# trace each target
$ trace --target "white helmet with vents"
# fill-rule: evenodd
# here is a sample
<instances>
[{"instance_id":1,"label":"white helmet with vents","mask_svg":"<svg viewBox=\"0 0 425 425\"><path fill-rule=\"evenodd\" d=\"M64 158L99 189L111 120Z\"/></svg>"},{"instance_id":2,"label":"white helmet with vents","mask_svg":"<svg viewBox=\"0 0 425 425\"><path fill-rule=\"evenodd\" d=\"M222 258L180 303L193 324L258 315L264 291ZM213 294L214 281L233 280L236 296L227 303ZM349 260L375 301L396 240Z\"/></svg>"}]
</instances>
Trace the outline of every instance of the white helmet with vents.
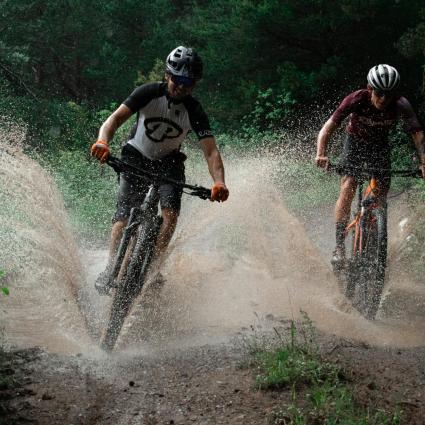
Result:
<instances>
[{"instance_id":1,"label":"white helmet with vents","mask_svg":"<svg viewBox=\"0 0 425 425\"><path fill-rule=\"evenodd\" d=\"M393 67L389 65L385 64L380 64L370 68L367 78L369 84L373 89L385 91L389 91L394 90L398 87L400 80L400 76L397 70Z\"/></svg>"},{"instance_id":2,"label":"white helmet with vents","mask_svg":"<svg viewBox=\"0 0 425 425\"><path fill-rule=\"evenodd\" d=\"M180 46L171 51L166 60L166 71L172 75L190 78L195 80L199 80L202 78L203 68L203 64L201 59L195 50L189 47Z\"/></svg>"}]
</instances>

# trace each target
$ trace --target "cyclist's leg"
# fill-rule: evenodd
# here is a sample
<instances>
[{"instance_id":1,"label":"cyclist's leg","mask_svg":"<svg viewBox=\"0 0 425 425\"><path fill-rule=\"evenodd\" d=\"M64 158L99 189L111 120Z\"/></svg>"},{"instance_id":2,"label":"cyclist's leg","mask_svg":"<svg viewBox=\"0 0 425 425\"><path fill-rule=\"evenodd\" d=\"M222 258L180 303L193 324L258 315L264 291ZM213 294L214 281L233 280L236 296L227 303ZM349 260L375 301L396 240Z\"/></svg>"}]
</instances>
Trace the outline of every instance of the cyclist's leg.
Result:
<instances>
[{"instance_id":1,"label":"cyclist's leg","mask_svg":"<svg viewBox=\"0 0 425 425\"><path fill-rule=\"evenodd\" d=\"M337 201L335 207L335 223L348 223L350 217L351 207L352 202L356 192L357 186L357 182L355 176L346 175L341 178L340 193Z\"/></svg>"},{"instance_id":2,"label":"cyclist's leg","mask_svg":"<svg viewBox=\"0 0 425 425\"><path fill-rule=\"evenodd\" d=\"M335 208L335 235L336 243L331 262L335 266L342 263L345 259L345 230L349 221L352 201L356 192L357 184L355 177L346 175L341 178L340 193Z\"/></svg>"},{"instance_id":3,"label":"cyclist's leg","mask_svg":"<svg viewBox=\"0 0 425 425\"><path fill-rule=\"evenodd\" d=\"M179 214L179 210L168 208L161 208L162 216L163 220L158 234L156 243L155 248L155 256L161 255L166 249L174 233L177 223Z\"/></svg>"},{"instance_id":4,"label":"cyclist's leg","mask_svg":"<svg viewBox=\"0 0 425 425\"><path fill-rule=\"evenodd\" d=\"M176 228L181 207L182 189L178 188L171 184L162 184L159 188L162 222L157 238L155 248L155 264L153 264L154 271L159 271L161 261ZM159 171L164 175L177 181L185 182L184 162L185 157L176 156L172 156L163 162Z\"/></svg>"},{"instance_id":5,"label":"cyclist's leg","mask_svg":"<svg viewBox=\"0 0 425 425\"><path fill-rule=\"evenodd\" d=\"M342 176L339 196L335 206L335 226L336 244L334 253L332 259L332 264L337 264L345 259L345 229L350 218L351 206L357 187L356 173L361 164L362 158L361 140L356 138L349 134L345 140L340 161L341 172Z\"/></svg>"},{"instance_id":6,"label":"cyclist's leg","mask_svg":"<svg viewBox=\"0 0 425 425\"><path fill-rule=\"evenodd\" d=\"M119 219L113 223L111 231L109 249L108 265L111 264L117 252L122 235L124 229L128 222L127 218Z\"/></svg>"},{"instance_id":7,"label":"cyclist's leg","mask_svg":"<svg viewBox=\"0 0 425 425\"><path fill-rule=\"evenodd\" d=\"M116 253L125 227L130 216L131 209L141 205L146 195L149 186L148 186L147 182L141 179L132 179L127 176L121 175L120 178L120 184L117 198L116 211L113 220L113 224L111 234L109 254L110 256L109 260L112 262Z\"/></svg>"}]
</instances>

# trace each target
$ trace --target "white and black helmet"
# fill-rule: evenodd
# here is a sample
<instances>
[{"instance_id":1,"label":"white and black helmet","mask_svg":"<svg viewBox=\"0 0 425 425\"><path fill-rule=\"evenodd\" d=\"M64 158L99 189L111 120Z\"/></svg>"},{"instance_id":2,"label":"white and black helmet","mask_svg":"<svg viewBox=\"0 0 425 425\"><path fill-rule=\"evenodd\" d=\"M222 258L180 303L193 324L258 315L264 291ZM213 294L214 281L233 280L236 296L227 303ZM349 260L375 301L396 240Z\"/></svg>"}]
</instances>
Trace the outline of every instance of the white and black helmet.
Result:
<instances>
[{"instance_id":1,"label":"white and black helmet","mask_svg":"<svg viewBox=\"0 0 425 425\"><path fill-rule=\"evenodd\" d=\"M400 80L400 76L397 70L393 67L389 65L385 64L380 64L370 68L367 78L369 85L374 89L385 91L389 91L394 90L398 87Z\"/></svg>"},{"instance_id":2,"label":"white and black helmet","mask_svg":"<svg viewBox=\"0 0 425 425\"><path fill-rule=\"evenodd\" d=\"M201 59L195 50L189 47L180 46L171 51L166 60L166 72L173 75L190 78L195 80L199 80L202 78L203 70L203 64Z\"/></svg>"}]
</instances>

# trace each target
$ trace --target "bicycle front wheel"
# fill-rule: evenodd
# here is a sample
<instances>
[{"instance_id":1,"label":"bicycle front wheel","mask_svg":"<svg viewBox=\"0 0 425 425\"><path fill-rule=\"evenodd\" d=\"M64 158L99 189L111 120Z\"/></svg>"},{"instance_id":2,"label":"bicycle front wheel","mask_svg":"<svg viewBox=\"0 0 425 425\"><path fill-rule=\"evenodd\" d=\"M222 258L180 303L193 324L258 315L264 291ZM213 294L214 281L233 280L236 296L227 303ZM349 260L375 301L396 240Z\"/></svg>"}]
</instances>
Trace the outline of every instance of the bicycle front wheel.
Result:
<instances>
[{"instance_id":1,"label":"bicycle front wheel","mask_svg":"<svg viewBox=\"0 0 425 425\"><path fill-rule=\"evenodd\" d=\"M359 269L361 276L359 283L359 302L362 313L369 319L374 319L378 311L384 286L387 257L387 225L386 208L379 208L371 211L370 215L363 227L362 238L362 248L360 255Z\"/></svg>"},{"instance_id":2,"label":"bicycle front wheel","mask_svg":"<svg viewBox=\"0 0 425 425\"><path fill-rule=\"evenodd\" d=\"M111 306L110 315L107 327L101 342L101 348L107 351L111 351L115 345L125 320L135 299L140 293L144 285L149 268L153 258L155 244L160 225L162 220L161 217L155 217L153 225L149 223L142 223L139 228L137 240L133 250L131 254L127 269L121 281L116 288Z\"/></svg>"},{"instance_id":3,"label":"bicycle front wheel","mask_svg":"<svg viewBox=\"0 0 425 425\"><path fill-rule=\"evenodd\" d=\"M368 294L365 314L367 318L374 319L379 308L383 291L385 280L385 275L387 260L387 246L388 242L387 231L387 213L386 208L380 208L373 211L375 222L375 239L372 252L370 254L370 277L368 289Z\"/></svg>"}]
</instances>

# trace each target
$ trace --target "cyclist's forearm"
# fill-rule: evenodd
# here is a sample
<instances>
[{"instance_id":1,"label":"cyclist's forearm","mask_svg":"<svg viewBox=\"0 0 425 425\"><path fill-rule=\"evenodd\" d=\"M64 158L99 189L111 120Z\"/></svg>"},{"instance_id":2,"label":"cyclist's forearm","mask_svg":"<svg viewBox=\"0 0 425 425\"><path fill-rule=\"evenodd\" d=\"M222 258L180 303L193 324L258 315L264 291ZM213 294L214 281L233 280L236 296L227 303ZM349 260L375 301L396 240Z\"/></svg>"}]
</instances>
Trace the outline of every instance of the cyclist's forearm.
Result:
<instances>
[{"instance_id":1,"label":"cyclist's forearm","mask_svg":"<svg viewBox=\"0 0 425 425\"><path fill-rule=\"evenodd\" d=\"M201 140L201 145L205 158L207 162L209 171L215 183L220 182L224 184L225 182L224 167L220 153L217 147L216 142L214 137L208 137Z\"/></svg>"},{"instance_id":2,"label":"cyclist's forearm","mask_svg":"<svg viewBox=\"0 0 425 425\"><path fill-rule=\"evenodd\" d=\"M218 150L214 150L206 159L207 161L210 174L216 184L218 182L225 183L225 176L224 167L221 156Z\"/></svg>"},{"instance_id":3,"label":"cyclist's forearm","mask_svg":"<svg viewBox=\"0 0 425 425\"><path fill-rule=\"evenodd\" d=\"M317 140L317 156L326 156L327 148L328 143L332 134L333 134L337 127L337 124L335 123L330 119L329 119L322 128L319 133Z\"/></svg>"},{"instance_id":4,"label":"cyclist's forearm","mask_svg":"<svg viewBox=\"0 0 425 425\"><path fill-rule=\"evenodd\" d=\"M115 133L118 128L118 126L115 121L110 119L111 117L104 122L99 131L98 138L98 140L101 140L109 143L112 140Z\"/></svg>"},{"instance_id":5,"label":"cyclist's forearm","mask_svg":"<svg viewBox=\"0 0 425 425\"><path fill-rule=\"evenodd\" d=\"M133 113L126 105L122 104L112 113L102 125L99 131L98 140L102 140L109 143L112 139L114 135L117 130Z\"/></svg>"}]
</instances>

